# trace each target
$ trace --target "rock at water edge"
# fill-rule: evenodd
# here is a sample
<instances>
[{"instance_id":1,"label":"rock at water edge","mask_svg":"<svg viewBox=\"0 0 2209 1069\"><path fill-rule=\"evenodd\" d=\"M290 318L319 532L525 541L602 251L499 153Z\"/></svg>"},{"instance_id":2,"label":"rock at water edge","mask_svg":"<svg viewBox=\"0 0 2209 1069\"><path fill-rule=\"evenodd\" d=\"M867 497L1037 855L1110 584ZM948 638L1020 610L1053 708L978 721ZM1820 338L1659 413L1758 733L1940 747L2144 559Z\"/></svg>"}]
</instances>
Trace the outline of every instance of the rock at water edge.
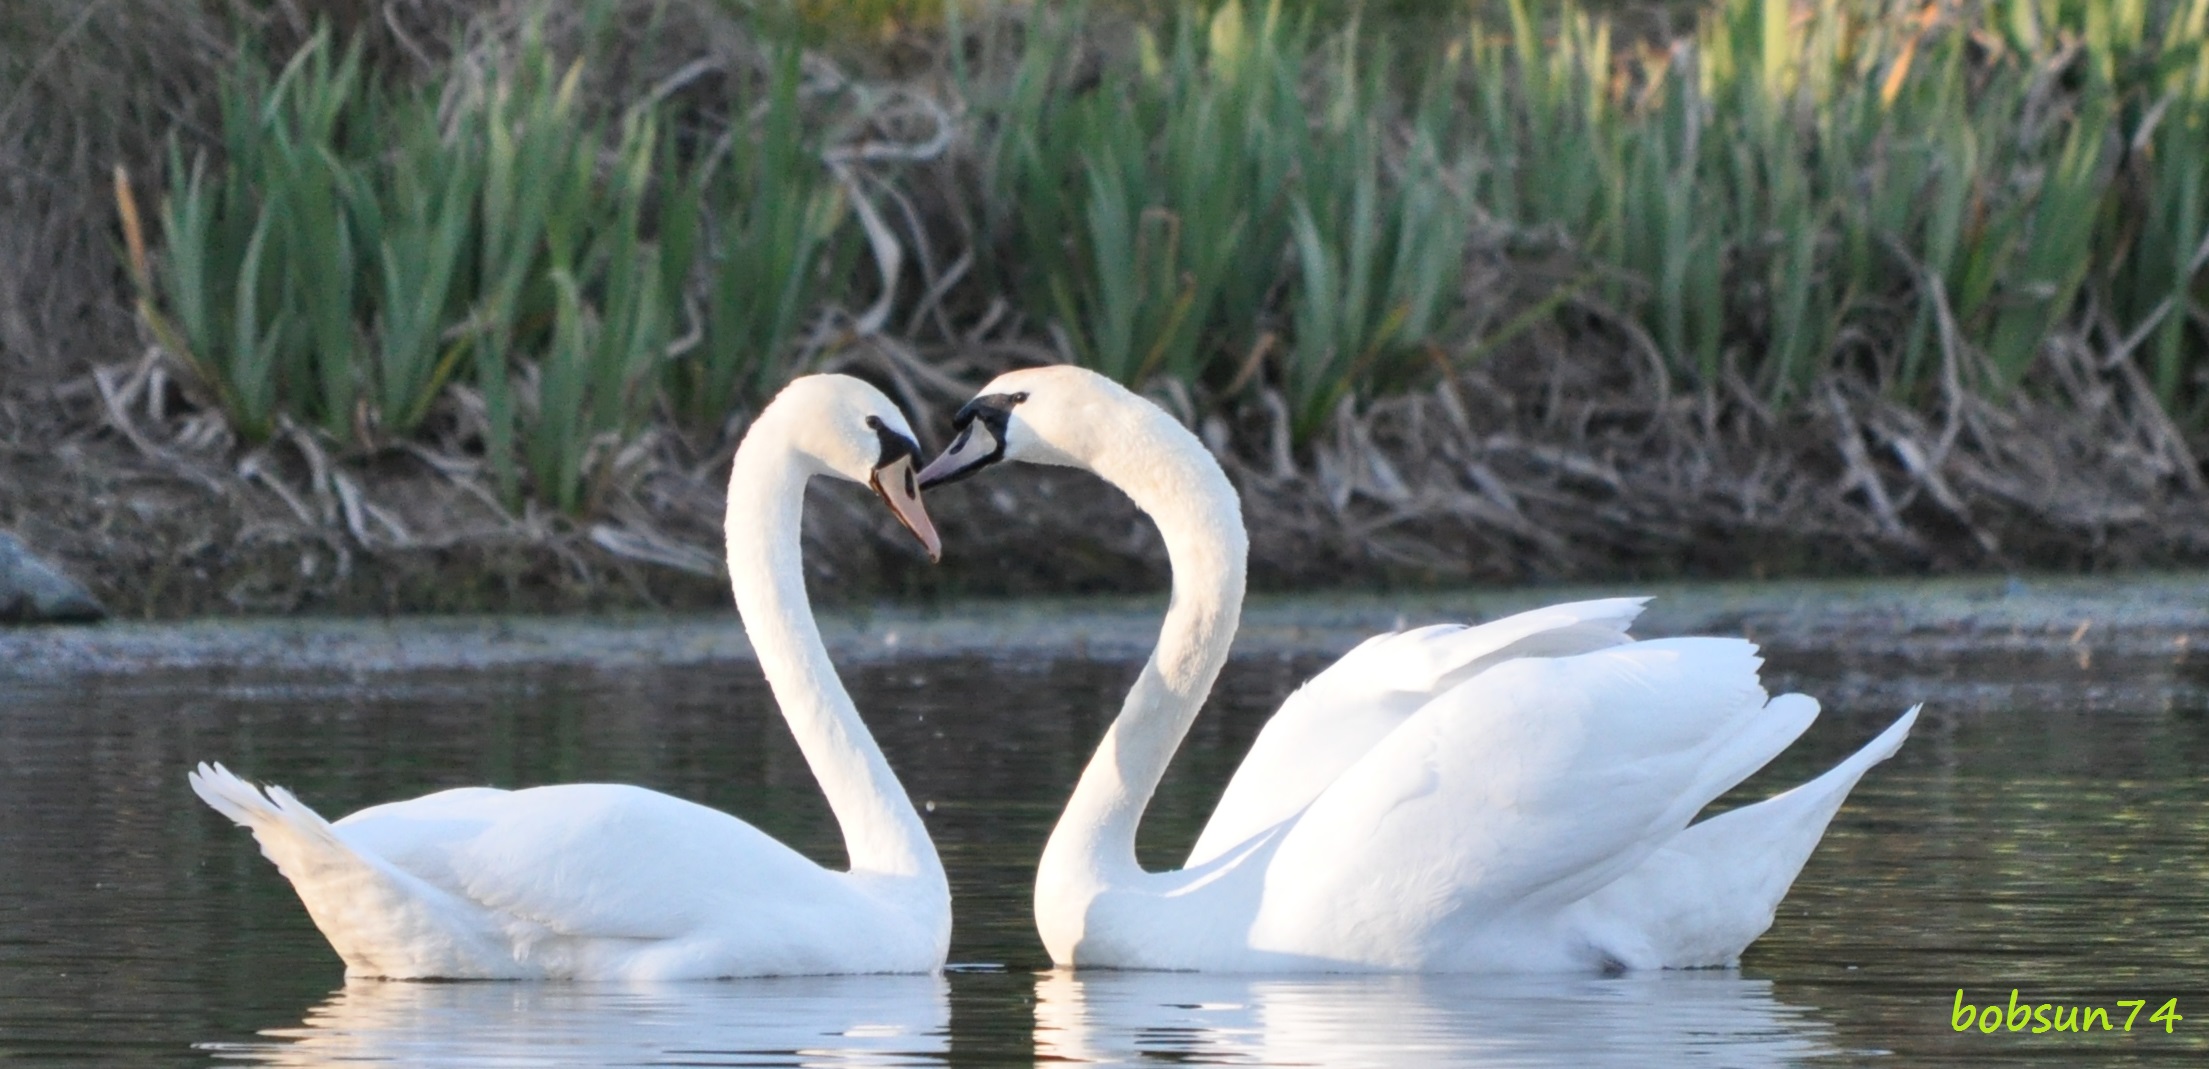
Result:
<instances>
[{"instance_id":1,"label":"rock at water edge","mask_svg":"<svg viewBox=\"0 0 2209 1069\"><path fill-rule=\"evenodd\" d=\"M0 530L0 623L88 622L103 619L107 611L84 587L36 555L12 534Z\"/></svg>"}]
</instances>

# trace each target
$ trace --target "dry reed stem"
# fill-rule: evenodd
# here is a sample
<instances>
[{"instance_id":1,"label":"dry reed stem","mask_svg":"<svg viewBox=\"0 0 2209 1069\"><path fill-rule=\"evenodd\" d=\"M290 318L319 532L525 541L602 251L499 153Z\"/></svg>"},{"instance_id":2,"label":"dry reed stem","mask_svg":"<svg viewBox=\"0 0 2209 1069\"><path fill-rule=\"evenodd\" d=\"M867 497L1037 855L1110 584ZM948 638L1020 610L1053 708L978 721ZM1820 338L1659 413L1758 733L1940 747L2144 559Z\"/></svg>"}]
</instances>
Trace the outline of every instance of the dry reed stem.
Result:
<instances>
[{"instance_id":1,"label":"dry reed stem","mask_svg":"<svg viewBox=\"0 0 2209 1069\"><path fill-rule=\"evenodd\" d=\"M1843 571L2104 566L2195 561L2209 549L2209 506L2181 488L2180 463L2139 420L2138 386L2110 375L2084 346L2052 346L2049 361L2099 387L2088 407L1996 406L1968 393L1943 461L1940 423L1860 388L1830 383L1819 408L1791 414L1704 413L1702 405L1652 404L1646 376L1614 352L1510 352L1424 392L1339 411L1327 435L1303 456L1283 446L1286 408L1262 392L1233 419L1200 426L1243 490L1259 584L1276 587L1389 579L1508 581ZM123 451L94 449L92 466L185 502L165 510L168 552L225 543L199 592L151 606L155 612L361 607L388 592L363 591L364 576L434 575L496 559L534 579L478 608L717 604L722 471L671 436L654 436L628 464L603 519L578 524L532 510L504 515L476 459L417 444L382 458L336 458L310 431L298 428L224 466L227 437L210 454L178 445L207 415L172 395L162 420L145 415L157 363L150 359L92 375L93 418ZM911 558L895 525L864 497L829 494L808 526L808 550L827 599L923 586L979 592L1061 589L1064 580L1125 590L1164 579L1156 534L1117 497L1079 490L1082 476L1019 470L935 494L952 559L933 573ZM826 365L875 378L932 425L981 380L945 377L922 355L891 339L839 350ZM148 564L126 546L90 544L70 560L126 607Z\"/></svg>"}]
</instances>

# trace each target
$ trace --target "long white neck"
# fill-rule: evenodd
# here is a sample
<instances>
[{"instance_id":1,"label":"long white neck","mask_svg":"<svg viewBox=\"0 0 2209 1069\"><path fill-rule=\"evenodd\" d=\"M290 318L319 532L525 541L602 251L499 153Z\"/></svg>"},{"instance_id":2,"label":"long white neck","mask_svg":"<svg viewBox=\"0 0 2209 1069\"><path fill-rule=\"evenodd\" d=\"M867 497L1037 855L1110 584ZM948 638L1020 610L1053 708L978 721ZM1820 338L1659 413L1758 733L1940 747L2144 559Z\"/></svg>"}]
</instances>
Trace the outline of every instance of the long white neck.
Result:
<instances>
[{"instance_id":1,"label":"long white neck","mask_svg":"<svg viewBox=\"0 0 2209 1069\"><path fill-rule=\"evenodd\" d=\"M807 481L817 470L812 461L793 449L769 411L746 437L735 458L728 496L727 536L728 560L738 611L773 694L841 829L853 873L931 877L937 885L945 884L941 862L917 812L857 712L830 661L811 610L802 569L801 522Z\"/></svg>"},{"instance_id":2,"label":"long white neck","mask_svg":"<svg viewBox=\"0 0 2209 1069\"><path fill-rule=\"evenodd\" d=\"M1139 411L1122 411L1125 425L1093 438L1110 446L1077 460L1124 492L1159 526L1173 574L1172 596L1157 646L1086 768L1045 849L1038 871L1038 921L1048 929L1053 923L1044 917L1046 896L1064 902L1141 876L1134 845L1140 818L1225 661L1238 621L1245 587L1247 544L1237 493L1201 442L1160 410L1141 402Z\"/></svg>"}]
</instances>

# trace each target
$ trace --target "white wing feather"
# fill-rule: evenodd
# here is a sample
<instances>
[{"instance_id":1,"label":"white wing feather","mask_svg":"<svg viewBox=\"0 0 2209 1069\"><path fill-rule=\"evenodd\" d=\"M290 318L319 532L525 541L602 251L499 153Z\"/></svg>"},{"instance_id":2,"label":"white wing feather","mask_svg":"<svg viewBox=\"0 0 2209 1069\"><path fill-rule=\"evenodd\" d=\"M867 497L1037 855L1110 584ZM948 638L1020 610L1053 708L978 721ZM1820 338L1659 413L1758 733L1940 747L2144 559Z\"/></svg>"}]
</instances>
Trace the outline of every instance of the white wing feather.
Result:
<instances>
[{"instance_id":1,"label":"white wing feather","mask_svg":"<svg viewBox=\"0 0 2209 1069\"><path fill-rule=\"evenodd\" d=\"M1290 696L1267 723L1233 777L1185 864L1200 866L1299 812L1370 750L1441 693L1498 664L1521 657L1556 657L1595 651L1631 641L1625 632L1649 599L1620 598L1553 605L1475 626L1438 625L1373 637L1349 652Z\"/></svg>"},{"instance_id":2,"label":"white wing feather","mask_svg":"<svg viewBox=\"0 0 2209 1069\"><path fill-rule=\"evenodd\" d=\"M1572 657L1513 660L1477 675L1428 704L1341 775L1289 829L1267 872L1264 901L1250 935L1255 948L1394 969L1562 967L1595 963L1545 960L1562 952L1541 921L1626 874L1687 824L1700 809L1791 742L1815 716L1815 703L1789 696L1767 705L1754 646L1742 640L1661 639Z\"/></svg>"},{"instance_id":3,"label":"white wing feather","mask_svg":"<svg viewBox=\"0 0 2209 1069\"><path fill-rule=\"evenodd\" d=\"M1567 917L1583 939L1617 963L1632 968L1731 966L1742 950L1770 926L1778 906L1849 793L1867 770L1894 754L1907 737L1920 711L1915 707L1851 757L1817 778L1773 797L1697 823L1671 837L1631 871L1574 905Z\"/></svg>"}]
</instances>

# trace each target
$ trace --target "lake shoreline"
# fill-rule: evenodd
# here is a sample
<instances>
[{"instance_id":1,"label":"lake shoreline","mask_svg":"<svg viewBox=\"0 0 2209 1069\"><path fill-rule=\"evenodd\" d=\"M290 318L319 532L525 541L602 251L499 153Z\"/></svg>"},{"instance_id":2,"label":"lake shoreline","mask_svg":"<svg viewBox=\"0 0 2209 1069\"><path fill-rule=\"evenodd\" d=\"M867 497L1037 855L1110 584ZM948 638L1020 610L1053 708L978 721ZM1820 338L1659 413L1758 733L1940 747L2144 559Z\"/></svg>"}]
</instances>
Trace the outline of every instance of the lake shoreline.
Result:
<instances>
[{"instance_id":1,"label":"lake shoreline","mask_svg":"<svg viewBox=\"0 0 2209 1069\"><path fill-rule=\"evenodd\" d=\"M1757 642L1776 663L1845 656L1853 662L1925 662L1974 654L2078 664L2082 671L2151 661L2187 676L2209 676L2209 572L2187 571L2108 578L2074 576L1528 586L1385 593L1355 592L1252 596L1235 647L1236 657L1335 655L1379 631L1436 622L1491 619L1538 605L1595 597L1645 595L1654 599L1635 631L1641 638L1685 634L1743 635ZM752 653L732 612L580 616L273 617L0 629L0 681L268 669L360 675L541 665L611 670L650 666L749 662ZM822 630L834 656L850 664L916 658L1138 661L1155 640L1162 596L896 602L822 612Z\"/></svg>"}]
</instances>

